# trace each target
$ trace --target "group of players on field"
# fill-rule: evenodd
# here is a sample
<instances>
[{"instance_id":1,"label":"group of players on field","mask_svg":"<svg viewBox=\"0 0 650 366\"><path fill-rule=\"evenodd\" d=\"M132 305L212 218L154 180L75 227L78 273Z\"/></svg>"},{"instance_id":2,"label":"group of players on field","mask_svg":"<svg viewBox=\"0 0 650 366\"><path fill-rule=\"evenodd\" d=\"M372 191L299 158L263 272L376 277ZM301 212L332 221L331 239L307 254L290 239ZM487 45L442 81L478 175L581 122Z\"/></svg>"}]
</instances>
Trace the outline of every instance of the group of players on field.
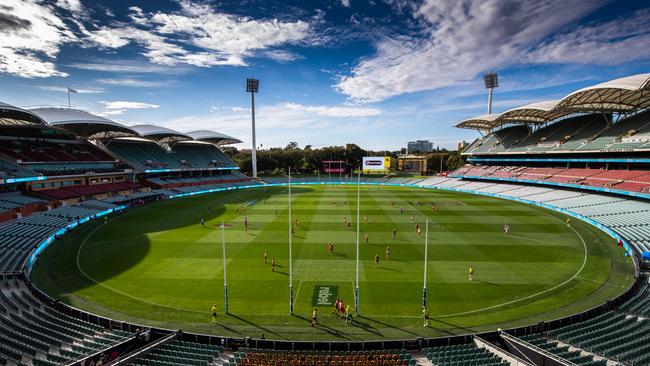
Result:
<instances>
[{"instance_id":1,"label":"group of players on field","mask_svg":"<svg viewBox=\"0 0 650 366\"><path fill-rule=\"evenodd\" d=\"M343 299L337 298L335 302L332 314L336 315L345 320L346 324L352 324L352 315L350 305L345 305ZM425 327L429 327L429 311L427 307L423 305L422 315ZM318 311L315 307L312 312L312 316L311 327L318 325ZM216 324L217 314L217 308L215 303L211 306L212 323ZM297 218L291 226L291 233L293 236L300 226L300 222ZM385 253L386 260L390 259L392 252L391 246L386 246ZM469 274L469 281L473 281L473 277L475 273L475 269L470 265L468 270ZM334 244L330 241L327 245L327 250L330 255L334 253ZM244 216L243 224L245 232L248 233L249 224L247 216ZM379 255L375 254L374 259L374 268L378 270L380 259ZM503 231L507 236L511 231L509 224L504 224ZM351 229L351 221L344 217L344 225L347 229ZM416 223L415 230L419 238L421 238L421 229L420 225ZM397 227L392 227L392 238L394 241L397 237ZM275 273L276 265L275 258L271 258L271 269ZM268 252L264 251L263 256L264 260L264 264L268 264ZM438 206L433 202L432 207L433 212L438 212ZM205 226L205 220L201 216L200 223L201 227ZM369 236L367 232L365 235L365 243L369 244ZM245 212L245 208L237 208L238 213ZM412 214L408 219L413 223L415 219ZM364 222L368 224L368 216L364 215ZM400 214L404 214L404 208L400 206ZM332 201L332 205L336 206L338 202ZM396 204L392 202L390 204L393 208ZM571 223L567 218L567 226ZM374 216L371 221L376 223ZM422 205L419 201L415 205ZM207 210L210 211L210 205ZM343 201L347 205L347 201Z\"/></svg>"}]
</instances>

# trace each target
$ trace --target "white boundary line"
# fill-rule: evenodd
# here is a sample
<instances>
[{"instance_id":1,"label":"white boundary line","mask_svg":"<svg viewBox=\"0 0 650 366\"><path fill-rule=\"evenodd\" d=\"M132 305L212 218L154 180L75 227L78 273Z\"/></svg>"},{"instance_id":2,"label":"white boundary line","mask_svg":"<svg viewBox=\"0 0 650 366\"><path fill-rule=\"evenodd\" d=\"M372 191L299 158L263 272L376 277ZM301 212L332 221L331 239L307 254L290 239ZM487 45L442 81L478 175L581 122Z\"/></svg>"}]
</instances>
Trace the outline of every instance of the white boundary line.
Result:
<instances>
[{"instance_id":1,"label":"white boundary line","mask_svg":"<svg viewBox=\"0 0 650 366\"><path fill-rule=\"evenodd\" d=\"M582 265L572 277L565 281L551 288L518 299L488 307L463 312L435 315L434 316L438 318L443 318L477 313L498 308L509 305L541 295L554 290L563 286L575 279L585 267L588 255L588 251L586 243L583 237L571 226L568 227L581 239L584 250L584 256ZM86 237L78 249L76 261L77 267L82 275L94 283L121 295L146 304L181 311L197 313L207 313L202 311L184 308L180 308L156 303L134 296L101 283L90 276L81 268L80 261L80 254L83 247L91 236L100 228L106 224L102 224L90 232ZM368 315L375 317L398 318L418 318L421 316L394 316ZM564 221L557 217L543 211L542 213L564 223ZM301 279L296 296L297 300L302 281ZM355 289L354 284L352 280L353 294ZM276 314L267 314L270 315L278 315ZM112 218L110 221L116 218Z\"/></svg>"},{"instance_id":2,"label":"white boundary line","mask_svg":"<svg viewBox=\"0 0 650 366\"><path fill-rule=\"evenodd\" d=\"M87 274L83 269L80 264L80 255L83 248L86 243L92 236L96 231L105 225L103 222L102 224L98 226L89 233L79 247L76 258L76 263L77 267L81 274L91 281L97 285L105 288L116 293L140 302L155 306L181 311L208 314L210 311L201 311L164 305L148 301L134 296L119 290L115 289L96 280ZM112 219L108 221L112 221Z\"/></svg>"},{"instance_id":3,"label":"white boundary line","mask_svg":"<svg viewBox=\"0 0 650 366\"><path fill-rule=\"evenodd\" d=\"M585 267L588 255L588 251L586 243L582 236L572 227L570 225L569 227L580 239L583 245L584 251L584 256L583 261L581 266L575 274L567 280L555 286L537 293L532 294L522 298L484 308L463 312L447 314L437 315L433 317L439 318L448 317L471 314L484 311L495 309L504 306L509 305L525 300L535 297L554 290L563 286L575 279ZM557 219L562 222L561 219L547 213L543 213Z\"/></svg>"}]
</instances>

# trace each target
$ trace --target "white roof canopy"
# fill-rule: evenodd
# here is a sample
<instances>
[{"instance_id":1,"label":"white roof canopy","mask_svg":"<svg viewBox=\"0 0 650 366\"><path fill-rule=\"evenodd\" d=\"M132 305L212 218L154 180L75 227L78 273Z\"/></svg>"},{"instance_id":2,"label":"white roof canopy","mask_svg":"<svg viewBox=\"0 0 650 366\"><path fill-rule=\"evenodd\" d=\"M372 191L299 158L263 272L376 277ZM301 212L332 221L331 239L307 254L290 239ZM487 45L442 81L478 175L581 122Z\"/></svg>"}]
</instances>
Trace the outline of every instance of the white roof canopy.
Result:
<instances>
[{"instance_id":1,"label":"white roof canopy","mask_svg":"<svg viewBox=\"0 0 650 366\"><path fill-rule=\"evenodd\" d=\"M123 136L136 136L139 134L132 129L117 122L95 115L83 110L63 108L36 108L31 110L52 126L60 127L84 138L92 138L101 139L118 137Z\"/></svg>"},{"instance_id":2,"label":"white roof canopy","mask_svg":"<svg viewBox=\"0 0 650 366\"><path fill-rule=\"evenodd\" d=\"M208 130L199 130L190 132L186 134L199 141L204 141L212 143L216 145L224 145L237 143L241 143L242 141L236 138L220 133Z\"/></svg>"},{"instance_id":3,"label":"white roof canopy","mask_svg":"<svg viewBox=\"0 0 650 366\"><path fill-rule=\"evenodd\" d=\"M511 109L500 114L497 119L494 120L494 127L507 122L546 123L570 114L574 112L556 109L559 100L548 100L546 101L538 102Z\"/></svg>"},{"instance_id":4,"label":"white roof canopy","mask_svg":"<svg viewBox=\"0 0 650 366\"><path fill-rule=\"evenodd\" d=\"M30 111L26 110L1 102L0 103L0 125L11 125L15 126L22 125L39 125L44 126L48 124L45 121L37 115Z\"/></svg>"},{"instance_id":5,"label":"white roof canopy","mask_svg":"<svg viewBox=\"0 0 650 366\"><path fill-rule=\"evenodd\" d=\"M505 123L547 123L572 114L583 112L617 112L622 113L635 111L641 109L650 108L650 73L644 73L616 79L578 90L559 100L549 100L534 103L511 109L500 114L485 115L471 118L461 122L455 127L482 130L490 130Z\"/></svg>"},{"instance_id":6,"label":"white roof canopy","mask_svg":"<svg viewBox=\"0 0 650 366\"><path fill-rule=\"evenodd\" d=\"M192 140L192 137L186 134L167 128L159 126L148 124L143 124L141 125L131 126L131 128L137 132L140 136L157 141L163 143L168 143L180 141Z\"/></svg>"},{"instance_id":7,"label":"white roof canopy","mask_svg":"<svg viewBox=\"0 0 650 366\"><path fill-rule=\"evenodd\" d=\"M597 111L620 112L629 112L637 109L650 107L650 73L630 76L613 80L578 90L565 97L558 103L557 108L575 111Z\"/></svg>"},{"instance_id":8,"label":"white roof canopy","mask_svg":"<svg viewBox=\"0 0 650 366\"><path fill-rule=\"evenodd\" d=\"M470 129L487 130L491 130L494 126L494 122L499 115L497 114L488 114L479 116L467 119L457 124L455 127L460 128Z\"/></svg>"}]
</instances>

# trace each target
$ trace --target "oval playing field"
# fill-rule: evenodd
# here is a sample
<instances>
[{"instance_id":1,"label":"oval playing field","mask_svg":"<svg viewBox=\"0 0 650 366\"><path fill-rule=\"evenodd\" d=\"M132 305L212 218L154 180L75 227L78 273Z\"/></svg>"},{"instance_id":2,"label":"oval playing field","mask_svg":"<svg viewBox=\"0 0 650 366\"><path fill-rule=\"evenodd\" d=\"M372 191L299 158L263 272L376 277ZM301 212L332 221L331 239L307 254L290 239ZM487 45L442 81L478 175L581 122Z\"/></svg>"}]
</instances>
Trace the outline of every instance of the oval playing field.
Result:
<instances>
[{"instance_id":1,"label":"oval playing field","mask_svg":"<svg viewBox=\"0 0 650 366\"><path fill-rule=\"evenodd\" d=\"M356 217L356 186L294 186L292 215L300 224L293 237L293 266L294 316L289 315L289 264L287 187L279 187L238 190L152 203L114 217L80 226L44 252L31 275L38 287L68 304L110 317L155 326L212 334L287 339L337 339L348 340L425 337L466 333L529 324L573 314L602 303L625 291L633 279L633 267L609 236L575 219L567 226L566 217L544 209L502 199L425 189L361 186L360 262L359 266L360 314L350 326L331 314L330 304L338 296L354 308ZM428 302L432 321L430 327L423 327L421 316L424 267L424 226L426 218L430 218L427 285ZM230 314L224 315L224 281L220 223L224 219ZM319 308L321 327L310 328L311 310ZM215 302L218 308L217 325L210 323L210 307ZM476 269L473 282L467 278L470 264ZM384 258L387 245L393 250L390 260ZM418 238L414 225L422 226L422 238ZM511 227L511 235L503 234L504 223ZM328 253L327 242L334 243L334 253ZM375 268L374 255L380 256L379 268ZM271 259L276 259L276 270L272 272ZM344 219L355 221L348 229ZM393 227L397 229L397 239L392 238ZM248 220L248 231L244 227L244 215Z\"/></svg>"}]
</instances>

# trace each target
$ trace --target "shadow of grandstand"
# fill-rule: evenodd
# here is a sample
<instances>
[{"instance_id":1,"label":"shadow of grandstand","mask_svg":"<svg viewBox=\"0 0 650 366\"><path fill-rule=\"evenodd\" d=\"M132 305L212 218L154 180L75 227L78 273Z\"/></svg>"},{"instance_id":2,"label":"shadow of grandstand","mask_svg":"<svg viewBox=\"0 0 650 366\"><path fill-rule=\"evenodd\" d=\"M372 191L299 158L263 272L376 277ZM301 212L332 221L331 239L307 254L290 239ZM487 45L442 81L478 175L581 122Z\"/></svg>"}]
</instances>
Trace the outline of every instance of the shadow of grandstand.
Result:
<instances>
[{"instance_id":1,"label":"shadow of grandstand","mask_svg":"<svg viewBox=\"0 0 650 366\"><path fill-rule=\"evenodd\" d=\"M151 237L163 237L168 231L186 227L194 227L201 229L200 223L202 217L206 223L202 229L213 230L216 234L220 229L220 218L226 211L226 205L238 204L234 194L197 196L179 200L164 200L132 208L119 215L109 218L108 224L104 224L102 220L95 220L74 229L43 253L49 259L39 261L36 265L47 272L50 279L56 286L46 286L47 292L54 297L60 297L115 278L135 267L148 257L152 246ZM276 191L263 192L258 190L239 191L239 198L243 200L260 199L276 195ZM173 276L175 268L170 268L163 276ZM80 253L79 263L84 273L77 267L77 252ZM70 280L72 268L75 272L75 280ZM303 192L309 190L302 187Z\"/></svg>"}]
</instances>

